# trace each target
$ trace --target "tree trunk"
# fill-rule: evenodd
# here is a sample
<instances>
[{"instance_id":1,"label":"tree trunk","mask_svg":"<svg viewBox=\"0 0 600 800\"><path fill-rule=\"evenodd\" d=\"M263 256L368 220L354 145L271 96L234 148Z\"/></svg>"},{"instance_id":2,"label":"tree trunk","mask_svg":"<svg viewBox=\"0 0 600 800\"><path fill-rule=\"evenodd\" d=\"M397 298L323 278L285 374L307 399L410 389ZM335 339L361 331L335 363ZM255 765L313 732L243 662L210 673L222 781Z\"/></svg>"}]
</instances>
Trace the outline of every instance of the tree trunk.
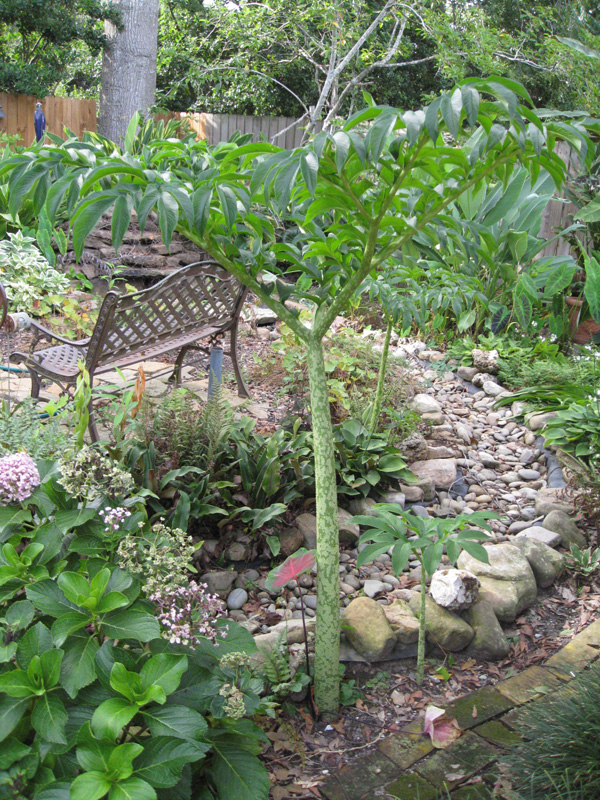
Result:
<instances>
[{"instance_id":1,"label":"tree trunk","mask_svg":"<svg viewBox=\"0 0 600 800\"><path fill-rule=\"evenodd\" d=\"M104 136L118 143L124 138L129 122L137 111L145 113L154 101L156 82L159 0L115 0L122 14L123 29L119 31L111 22L105 21L105 32L109 41L103 53L101 80L100 107L98 130Z\"/></svg>"},{"instance_id":2,"label":"tree trunk","mask_svg":"<svg viewBox=\"0 0 600 800\"><path fill-rule=\"evenodd\" d=\"M337 713L339 704L339 647L340 643L339 588L339 535L337 515L337 492L332 429L322 342L311 338L307 343L307 360L310 388L310 397L314 443L317 531L317 588L318 606L315 643L315 668L314 672L315 700L320 713Z\"/></svg>"}]
</instances>

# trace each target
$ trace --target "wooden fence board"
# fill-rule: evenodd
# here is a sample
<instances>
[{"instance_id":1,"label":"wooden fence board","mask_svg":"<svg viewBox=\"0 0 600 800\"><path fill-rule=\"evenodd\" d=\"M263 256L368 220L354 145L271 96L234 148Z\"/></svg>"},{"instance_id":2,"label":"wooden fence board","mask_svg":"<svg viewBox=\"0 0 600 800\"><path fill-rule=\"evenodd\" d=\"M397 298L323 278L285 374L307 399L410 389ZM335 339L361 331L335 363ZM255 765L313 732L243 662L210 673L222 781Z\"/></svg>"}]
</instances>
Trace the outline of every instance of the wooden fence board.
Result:
<instances>
[{"instance_id":1,"label":"wooden fence board","mask_svg":"<svg viewBox=\"0 0 600 800\"><path fill-rule=\"evenodd\" d=\"M78 99L59 97L48 97L40 102L46 118L47 131L63 136L65 126L72 130L79 138L85 130L96 131L96 104L94 100ZM28 95L16 95L4 93L0 93L0 104L6 115L5 119L0 120L0 130L10 135L18 134L21 138L20 144L27 146L35 142L34 115L37 97Z\"/></svg>"}]
</instances>

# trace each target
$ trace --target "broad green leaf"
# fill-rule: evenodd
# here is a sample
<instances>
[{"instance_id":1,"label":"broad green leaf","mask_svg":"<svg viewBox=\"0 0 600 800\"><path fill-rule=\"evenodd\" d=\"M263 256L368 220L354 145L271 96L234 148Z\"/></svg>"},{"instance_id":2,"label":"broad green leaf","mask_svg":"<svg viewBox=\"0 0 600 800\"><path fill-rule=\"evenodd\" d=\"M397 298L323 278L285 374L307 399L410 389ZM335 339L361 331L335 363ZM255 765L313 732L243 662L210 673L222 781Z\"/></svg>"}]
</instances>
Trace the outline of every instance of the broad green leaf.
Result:
<instances>
[{"instance_id":1,"label":"broad green leaf","mask_svg":"<svg viewBox=\"0 0 600 800\"><path fill-rule=\"evenodd\" d=\"M30 703L30 697L19 698L15 698L2 695L0 698L0 741L2 741L11 734L22 718Z\"/></svg>"},{"instance_id":2,"label":"broad green leaf","mask_svg":"<svg viewBox=\"0 0 600 800\"><path fill-rule=\"evenodd\" d=\"M592 318L600 324L600 262L595 258L587 256L585 260L586 279L584 286L584 296L588 304Z\"/></svg>"},{"instance_id":3,"label":"broad green leaf","mask_svg":"<svg viewBox=\"0 0 600 800\"><path fill-rule=\"evenodd\" d=\"M95 656L100 646L94 637L85 634L80 636L70 636L64 645L64 655L61 667L61 684L70 697L74 698L80 689L92 683L96 679Z\"/></svg>"},{"instance_id":4,"label":"broad green leaf","mask_svg":"<svg viewBox=\"0 0 600 800\"><path fill-rule=\"evenodd\" d=\"M422 562L426 572L429 576L433 575L440 563L443 553L443 543L438 542L422 549Z\"/></svg>"},{"instance_id":5,"label":"broad green leaf","mask_svg":"<svg viewBox=\"0 0 600 800\"><path fill-rule=\"evenodd\" d=\"M133 704L125 698L119 697L104 701L95 711L92 718L92 730L95 736L99 738L107 738L115 740L122 730L124 726L128 724L139 710L137 705Z\"/></svg>"},{"instance_id":6,"label":"broad green leaf","mask_svg":"<svg viewBox=\"0 0 600 800\"><path fill-rule=\"evenodd\" d=\"M220 798L226 799L241 798L245 800L267 800L270 789L270 782L266 770L260 761L250 753L223 739L215 737L212 741L213 749L213 756L209 772L216 787Z\"/></svg>"},{"instance_id":7,"label":"broad green leaf","mask_svg":"<svg viewBox=\"0 0 600 800\"><path fill-rule=\"evenodd\" d=\"M47 651L53 649L53 641L49 630L39 621L23 635L18 644L17 655L17 664L22 669L28 668L34 656L40 656Z\"/></svg>"},{"instance_id":8,"label":"broad green leaf","mask_svg":"<svg viewBox=\"0 0 600 800\"><path fill-rule=\"evenodd\" d=\"M463 101L461 90L457 88L451 93L446 92L442 95L440 103L440 109L444 120L449 131L455 140L458 139L458 134Z\"/></svg>"},{"instance_id":9,"label":"broad green leaf","mask_svg":"<svg viewBox=\"0 0 600 800\"><path fill-rule=\"evenodd\" d=\"M78 259L81 257L86 239L91 232L97 225L103 214L108 211L113 204L115 197L111 194L101 196L92 202L89 202L79 208L72 220L72 237L74 250Z\"/></svg>"},{"instance_id":10,"label":"broad green leaf","mask_svg":"<svg viewBox=\"0 0 600 800\"><path fill-rule=\"evenodd\" d=\"M25 522L30 522L32 518L30 512L19 508L13 508L9 506L2 506L0 509L0 541L6 541L12 533L15 526L20 526Z\"/></svg>"},{"instance_id":11,"label":"broad green leaf","mask_svg":"<svg viewBox=\"0 0 600 800\"><path fill-rule=\"evenodd\" d=\"M489 557L487 552L485 548L481 545L475 542L461 541L461 545L464 550L470 555L474 558L481 561L485 563L489 563Z\"/></svg>"},{"instance_id":12,"label":"broad green leaf","mask_svg":"<svg viewBox=\"0 0 600 800\"><path fill-rule=\"evenodd\" d=\"M315 154L310 151L302 155L300 162L302 175L307 189L311 196L314 196L317 183L318 170L319 164L318 160Z\"/></svg>"},{"instance_id":13,"label":"broad green leaf","mask_svg":"<svg viewBox=\"0 0 600 800\"><path fill-rule=\"evenodd\" d=\"M237 216L237 198L232 188L224 185L217 185L217 191L225 220L226 225L228 230L231 231L236 220Z\"/></svg>"},{"instance_id":14,"label":"broad green leaf","mask_svg":"<svg viewBox=\"0 0 600 800\"><path fill-rule=\"evenodd\" d=\"M64 651L60 649L52 649L41 654L40 659L40 663L45 689L52 689L59 681L62 660L64 655Z\"/></svg>"},{"instance_id":15,"label":"broad green leaf","mask_svg":"<svg viewBox=\"0 0 600 800\"><path fill-rule=\"evenodd\" d=\"M32 603L28 600L23 600L12 603L8 608L5 617L7 623L14 631L25 628L33 621L35 613L35 609Z\"/></svg>"},{"instance_id":16,"label":"broad green leaf","mask_svg":"<svg viewBox=\"0 0 600 800\"><path fill-rule=\"evenodd\" d=\"M131 195L121 194L116 201L113 210L111 223L113 247L117 253L130 223L133 204L133 199Z\"/></svg>"},{"instance_id":17,"label":"broad green leaf","mask_svg":"<svg viewBox=\"0 0 600 800\"><path fill-rule=\"evenodd\" d=\"M91 620L90 615L77 611L73 611L59 617L52 626L51 630L53 639L56 646L60 648L68 638L72 634L89 624Z\"/></svg>"},{"instance_id":18,"label":"broad green leaf","mask_svg":"<svg viewBox=\"0 0 600 800\"><path fill-rule=\"evenodd\" d=\"M567 37L555 36L556 39L563 44L591 59L600 59L600 51L594 49L587 46L580 41L572 38Z\"/></svg>"},{"instance_id":19,"label":"broad green leaf","mask_svg":"<svg viewBox=\"0 0 600 800\"><path fill-rule=\"evenodd\" d=\"M166 706L162 707L152 707L144 710L142 714L153 736L169 736L184 739L196 739L201 738L207 729L207 723L201 714L194 710L183 706Z\"/></svg>"},{"instance_id":20,"label":"broad green leaf","mask_svg":"<svg viewBox=\"0 0 600 800\"><path fill-rule=\"evenodd\" d=\"M76 777L71 785L70 800L99 800L110 790L112 785L103 772L90 771L82 774Z\"/></svg>"},{"instance_id":21,"label":"broad green leaf","mask_svg":"<svg viewBox=\"0 0 600 800\"><path fill-rule=\"evenodd\" d=\"M179 781L183 767L187 764L200 760L210 749L210 745L205 743L186 741L179 738L164 736L157 736L149 739L142 754L137 758L134 767L134 774L158 788L168 788L175 785Z\"/></svg>"},{"instance_id":22,"label":"broad green leaf","mask_svg":"<svg viewBox=\"0 0 600 800\"><path fill-rule=\"evenodd\" d=\"M109 793L108 800L156 800L157 795L155 789L145 781L136 777L131 777L114 784Z\"/></svg>"},{"instance_id":23,"label":"broad green leaf","mask_svg":"<svg viewBox=\"0 0 600 800\"><path fill-rule=\"evenodd\" d=\"M147 642L160 636L160 627L155 617L140 606L134 605L129 608L111 612L102 618L102 629L105 635L115 639L132 639L143 642Z\"/></svg>"},{"instance_id":24,"label":"broad green leaf","mask_svg":"<svg viewBox=\"0 0 600 800\"><path fill-rule=\"evenodd\" d=\"M74 528L82 526L97 516L97 509L87 507L86 508L69 510L61 510L57 511L54 518L54 522L60 529L63 534L66 534Z\"/></svg>"},{"instance_id":25,"label":"broad green leaf","mask_svg":"<svg viewBox=\"0 0 600 800\"><path fill-rule=\"evenodd\" d=\"M29 746L13 738L11 738L4 742L0 750L0 770L7 770L14 762L19 760L26 756L31 750Z\"/></svg>"},{"instance_id":26,"label":"broad green leaf","mask_svg":"<svg viewBox=\"0 0 600 800\"><path fill-rule=\"evenodd\" d=\"M470 84L464 84L461 88L462 100L462 104L465 110L467 117L467 121L472 128L475 126L479 111L480 96L478 91Z\"/></svg>"},{"instance_id":27,"label":"broad green leaf","mask_svg":"<svg viewBox=\"0 0 600 800\"><path fill-rule=\"evenodd\" d=\"M67 713L63 704L59 697L55 694L44 694L36 701L31 720L33 728L40 734L40 736L48 741L59 744L66 744L65 727L68 718Z\"/></svg>"},{"instance_id":28,"label":"broad green leaf","mask_svg":"<svg viewBox=\"0 0 600 800\"><path fill-rule=\"evenodd\" d=\"M585 223L592 223L600 221L600 198L595 198L589 203L574 216L574 218Z\"/></svg>"},{"instance_id":29,"label":"broad green leaf","mask_svg":"<svg viewBox=\"0 0 600 800\"><path fill-rule=\"evenodd\" d=\"M162 191L158 197L157 206L160 230L163 238L164 244L169 248L171 243L172 235L176 227L179 217L179 207L177 201L169 191Z\"/></svg>"},{"instance_id":30,"label":"broad green leaf","mask_svg":"<svg viewBox=\"0 0 600 800\"><path fill-rule=\"evenodd\" d=\"M166 653L160 653L150 658L143 666L140 672L142 690L146 690L149 686L156 685L160 686L167 695L175 691L178 687L181 681L181 677L188 667L188 661L185 655L180 656Z\"/></svg>"},{"instance_id":31,"label":"broad green leaf","mask_svg":"<svg viewBox=\"0 0 600 800\"><path fill-rule=\"evenodd\" d=\"M399 456L393 455L384 455L379 460L377 465L378 471L389 472L396 472L405 468L407 463Z\"/></svg>"},{"instance_id":32,"label":"broad green leaf","mask_svg":"<svg viewBox=\"0 0 600 800\"><path fill-rule=\"evenodd\" d=\"M0 693L4 693L10 697L16 698L33 697L36 693L36 688L32 683L30 678L26 671L18 669L14 669L0 675Z\"/></svg>"},{"instance_id":33,"label":"broad green leaf","mask_svg":"<svg viewBox=\"0 0 600 800\"><path fill-rule=\"evenodd\" d=\"M377 163L382 152L387 139L393 130L397 119L397 112L392 109L384 109L369 130L365 139L365 143L371 164Z\"/></svg>"},{"instance_id":34,"label":"broad green leaf","mask_svg":"<svg viewBox=\"0 0 600 800\"><path fill-rule=\"evenodd\" d=\"M45 614L58 618L66 614L77 610L77 606L67 600L63 593L55 581L51 580L45 580L29 586L25 589L27 597L33 604L38 609Z\"/></svg>"}]
</instances>

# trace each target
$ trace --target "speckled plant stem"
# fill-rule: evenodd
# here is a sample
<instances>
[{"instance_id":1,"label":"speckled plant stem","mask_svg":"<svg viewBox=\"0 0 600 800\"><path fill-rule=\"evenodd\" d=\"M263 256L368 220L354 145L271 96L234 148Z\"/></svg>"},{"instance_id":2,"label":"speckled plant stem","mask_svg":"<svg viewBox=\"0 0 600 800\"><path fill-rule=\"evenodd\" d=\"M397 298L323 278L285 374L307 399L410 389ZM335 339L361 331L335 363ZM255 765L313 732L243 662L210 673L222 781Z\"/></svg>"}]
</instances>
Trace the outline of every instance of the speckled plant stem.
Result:
<instances>
[{"instance_id":1,"label":"speckled plant stem","mask_svg":"<svg viewBox=\"0 0 600 800\"><path fill-rule=\"evenodd\" d=\"M307 341L307 356L314 441L317 531L317 586L318 606L315 645L315 702L320 713L336 713L339 705L339 654L340 640L339 591L339 536L337 516L337 492L332 429L322 342L315 337Z\"/></svg>"},{"instance_id":2,"label":"speckled plant stem","mask_svg":"<svg viewBox=\"0 0 600 800\"><path fill-rule=\"evenodd\" d=\"M426 639L426 593L427 589L426 580L426 573L423 565L421 562L421 586L419 628L418 648L417 657L417 667L416 680L418 685L422 684L424 677L425 637Z\"/></svg>"},{"instance_id":3,"label":"speckled plant stem","mask_svg":"<svg viewBox=\"0 0 600 800\"><path fill-rule=\"evenodd\" d=\"M370 432L375 433L379 419L381 412L383 393L387 368L389 349L393 327L393 320L388 316L386 332L381 358L378 380L374 404L370 420L369 427Z\"/></svg>"}]
</instances>

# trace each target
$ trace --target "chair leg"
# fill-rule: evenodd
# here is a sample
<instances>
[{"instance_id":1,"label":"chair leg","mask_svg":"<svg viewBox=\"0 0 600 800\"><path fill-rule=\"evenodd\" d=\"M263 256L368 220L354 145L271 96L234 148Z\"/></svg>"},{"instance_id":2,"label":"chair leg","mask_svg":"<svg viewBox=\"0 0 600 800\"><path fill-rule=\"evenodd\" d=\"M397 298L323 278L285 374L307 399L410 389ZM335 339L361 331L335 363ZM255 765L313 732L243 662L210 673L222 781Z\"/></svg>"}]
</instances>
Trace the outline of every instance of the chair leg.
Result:
<instances>
[{"instance_id":1,"label":"chair leg","mask_svg":"<svg viewBox=\"0 0 600 800\"><path fill-rule=\"evenodd\" d=\"M180 389L182 385L182 371L183 361L187 352L190 348L189 344L188 346L183 346L178 355L173 372L169 378L167 383L174 383Z\"/></svg>"},{"instance_id":2,"label":"chair leg","mask_svg":"<svg viewBox=\"0 0 600 800\"><path fill-rule=\"evenodd\" d=\"M238 395L241 397L251 398L250 393L245 383L239 366L238 359L237 344L238 322L239 318L236 316L230 331L230 354L238 389Z\"/></svg>"},{"instance_id":3,"label":"chair leg","mask_svg":"<svg viewBox=\"0 0 600 800\"><path fill-rule=\"evenodd\" d=\"M100 439L95 419L95 413L93 403L93 395L92 395L88 404L88 429L91 442L94 444L98 443ZM90 391L93 391L93 385L92 376L90 376Z\"/></svg>"},{"instance_id":4,"label":"chair leg","mask_svg":"<svg viewBox=\"0 0 600 800\"><path fill-rule=\"evenodd\" d=\"M41 381L38 373L30 368L28 368L31 380L31 397L38 400L41 387Z\"/></svg>"}]
</instances>

